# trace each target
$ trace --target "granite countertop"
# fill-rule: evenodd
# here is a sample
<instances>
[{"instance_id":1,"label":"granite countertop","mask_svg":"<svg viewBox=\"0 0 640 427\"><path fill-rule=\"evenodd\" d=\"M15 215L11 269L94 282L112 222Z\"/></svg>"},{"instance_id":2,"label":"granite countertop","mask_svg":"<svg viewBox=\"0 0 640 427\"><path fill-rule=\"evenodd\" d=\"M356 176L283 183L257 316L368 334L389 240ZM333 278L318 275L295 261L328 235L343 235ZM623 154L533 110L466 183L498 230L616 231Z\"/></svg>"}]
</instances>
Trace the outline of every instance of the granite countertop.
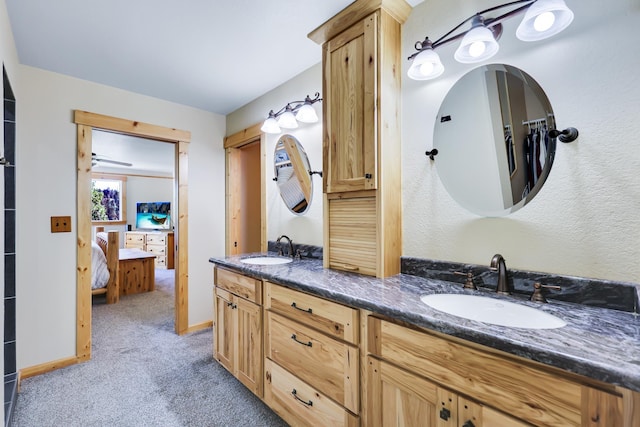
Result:
<instances>
[{"instance_id":1,"label":"granite countertop","mask_svg":"<svg viewBox=\"0 0 640 427\"><path fill-rule=\"evenodd\" d=\"M536 303L510 296L505 298L487 290L473 291L464 290L459 284L404 274L400 274L383 279L322 268L322 260L312 259L296 260L288 264L264 266L240 263L240 259L250 256L266 256L266 252L219 258L211 258L210 262L252 276L310 293L357 308L365 309L422 327L480 344L611 384L622 386L640 392L640 317L632 313L563 302ZM503 298L545 311L565 320L568 326L555 329L534 330L498 326L465 319L438 311L421 302L420 296L435 293L470 293L490 297Z\"/></svg>"}]
</instances>

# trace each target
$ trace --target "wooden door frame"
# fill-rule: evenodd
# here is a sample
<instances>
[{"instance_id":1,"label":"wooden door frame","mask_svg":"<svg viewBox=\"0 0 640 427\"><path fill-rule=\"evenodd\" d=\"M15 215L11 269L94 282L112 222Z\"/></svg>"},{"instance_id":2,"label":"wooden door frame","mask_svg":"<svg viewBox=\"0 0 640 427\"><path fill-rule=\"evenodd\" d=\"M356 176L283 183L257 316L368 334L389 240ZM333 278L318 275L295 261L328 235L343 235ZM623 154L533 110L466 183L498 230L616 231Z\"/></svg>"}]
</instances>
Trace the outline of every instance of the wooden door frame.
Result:
<instances>
[{"instance_id":1,"label":"wooden door frame","mask_svg":"<svg viewBox=\"0 0 640 427\"><path fill-rule=\"evenodd\" d=\"M175 330L178 335L188 332L188 201L188 150L191 137L191 132L97 114L79 110L74 110L74 122L77 126L77 290L76 359L81 362L91 358L91 244L91 231L90 204L92 131L95 129L166 142L175 144L175 168L174 179L177 197L177 227L176 231L177 249L177 261L175 267Z\"/></svg>"},{"instance_id":2,"label":"wooden door frame","mask_svg":"<svg viewBox=\"0 0 640 427\"><path fill-rule=\"evenodd\" d=\"M234 171L234 160L243 146L256 142L260 143L261 191L261 251L265 252L267 249L266 226L266 191L265 168L266 163L265 154L265 137L260 128L263 123L258 123L241 131L228 136L224 140L226 173L225 178L226 207L225 220L225 251L227 256L235 254L233 243L239 240L238 233L242 232L235 225L234 219L237 215L235 207L236 205L236 191L233 180L232 175Z\"/></svg>"}]
</instances>

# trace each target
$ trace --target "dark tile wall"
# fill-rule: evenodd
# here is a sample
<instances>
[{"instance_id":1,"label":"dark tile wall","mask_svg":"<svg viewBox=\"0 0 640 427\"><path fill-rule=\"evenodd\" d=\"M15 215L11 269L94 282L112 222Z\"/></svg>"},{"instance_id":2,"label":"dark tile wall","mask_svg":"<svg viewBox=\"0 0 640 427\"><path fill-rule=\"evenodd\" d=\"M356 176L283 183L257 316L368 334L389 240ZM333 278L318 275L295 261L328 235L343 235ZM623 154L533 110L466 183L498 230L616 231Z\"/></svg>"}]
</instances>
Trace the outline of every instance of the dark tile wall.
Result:
<instances>
[{"instance_id":1,"label":"dark tile wall","mask_svg":"<svg viewBox=\"0 0 640 427\"><path fill-rule=\"evenodd\" d=\"M15 199L15 158L16 136L15 128L16 104L6 73L3 67L4 115L3 119L4 129L4 147L3 151L5 159L8 163L4 167L4 186L3 190L4 204L4 254L5 260L4 285L4 390L5 426L10 426L17 393L16 337L16 271L15 236L16 206Z\"/></svg>"}]
</instances>

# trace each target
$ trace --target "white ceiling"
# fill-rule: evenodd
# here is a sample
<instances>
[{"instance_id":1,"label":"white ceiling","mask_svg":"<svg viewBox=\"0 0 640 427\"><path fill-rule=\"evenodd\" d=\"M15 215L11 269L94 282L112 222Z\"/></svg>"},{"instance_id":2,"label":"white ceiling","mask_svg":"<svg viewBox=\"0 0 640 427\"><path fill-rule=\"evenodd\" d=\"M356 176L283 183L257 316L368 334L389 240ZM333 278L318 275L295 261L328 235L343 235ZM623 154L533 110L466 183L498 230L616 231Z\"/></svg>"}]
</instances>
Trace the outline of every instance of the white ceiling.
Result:
<instances>
[{"instance_id":1,"label":"white ceiling","mask_svg":"<svg viewBox=\"0 0 640 427\"><path fill-rule=\"evenodd\" d=\"M350 4L350 0L57 0L5 0L20 62L27 65L225 115L239 108L321 61L321 47L307 38L307 34ZM95 166L93 171L172 175L174 158L171 145L97 131L93 139L93 152L112 159L133 163L132 167L124 168L102 163ZM413 7L424 0L408 0Z\"/></svg>"},{"instance_id":2,"label":"white ceiling","mask_svg":"<svg viewBox=\"0 0 640 427\"><path fill-rule=\"evenodd\" d=\"M320 46L308 39L306 35L348 5L352 0L61 0L52 1L31 0L6 0L7 7L20 62L27 65L226 115L283 83L322 60ZM408 3L417 4L423 0L412 0Z\"/></svg>"}]
</instances>

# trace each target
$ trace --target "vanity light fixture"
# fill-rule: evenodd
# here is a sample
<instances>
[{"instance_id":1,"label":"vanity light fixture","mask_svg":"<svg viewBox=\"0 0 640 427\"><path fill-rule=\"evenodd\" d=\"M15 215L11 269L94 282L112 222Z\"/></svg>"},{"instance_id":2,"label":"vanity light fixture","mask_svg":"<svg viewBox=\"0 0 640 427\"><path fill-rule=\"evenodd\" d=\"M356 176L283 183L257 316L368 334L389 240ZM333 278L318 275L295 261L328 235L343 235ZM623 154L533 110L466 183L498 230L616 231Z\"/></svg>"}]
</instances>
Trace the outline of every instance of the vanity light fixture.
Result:
<instances>
[{"instance_id":1,"label":"vanity light fixture","mask_svg":"<svg viewBox=\"0 0 640 427\"><path fill-rule=\"evenodd\" d=\"M298 122L307 123L314 123L318 121L318 117L312 105L322 100L318 91L312 99L308 94L303 101L293 101L288 103L275 113L272 109L269 113L260 131L271 134L277 134L281 133L281 129L293 129L298 127Z\"/></svg>"},{"instance_id":2,"label":"vanity light fixture","mask_svg":"<svg viewBox=\"0 0 640 427\"><path fill-rule=\"evenodd\" d=\"M570 25L574 16L563 0L517 0L483 10L466 19L433 43L427 36L424 41L417 41L414 46L417 51L407 58L413 61L407 75L413 80L427 80L436 78L443 73L444 67L435 49L443 45L462 39L453 57L460 63L475 63L489 59L499 51L498 41L503 31L502 22L519 14L526 13L516 32L516 37L523 41L537 41L550 37L560 32ZM484 14L510 7L514 9L494 18L484 18ZM452 35L456 30L471 21L471 29Z\"/></svg>"}]
</instances>

